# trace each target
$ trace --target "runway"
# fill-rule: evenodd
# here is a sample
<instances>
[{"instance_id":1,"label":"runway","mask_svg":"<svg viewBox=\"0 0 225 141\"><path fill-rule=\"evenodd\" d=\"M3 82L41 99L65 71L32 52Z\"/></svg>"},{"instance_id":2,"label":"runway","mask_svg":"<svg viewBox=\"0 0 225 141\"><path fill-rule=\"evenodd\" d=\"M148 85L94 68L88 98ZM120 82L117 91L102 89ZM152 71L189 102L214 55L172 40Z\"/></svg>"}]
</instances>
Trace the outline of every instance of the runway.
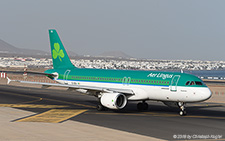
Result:
<instances>
[{"instance_id":1,"label":"runway","mask_svg":"<svg viewBox=\"0 0 225 141\"><path fill-rule=\"evenodd\" d=\"M187 105L187 116L182 117L178 115L178 110L170 108L159 102L148 101L149 105L149 110L140 112L136 109L137 102L130 102L125 109L118 111L113 111L109 110L100 112L95 109L96 104L98 103L95 97L79 94L75 92L62 90L43 89L35 88L29 88L6 85L0 85L0 107L10 107L27 111L35 112L36 114L23 117L12 120L12 122L18 122L22 123L29 122L34 122L61 123L68 121L76 121L124 131L161 139L170 140L185 140L189 139L198 140L210 137L207 139L214 139L214 137L220 140L225 140L225 103L195 103Z\"/></svg>"}]
</instances>

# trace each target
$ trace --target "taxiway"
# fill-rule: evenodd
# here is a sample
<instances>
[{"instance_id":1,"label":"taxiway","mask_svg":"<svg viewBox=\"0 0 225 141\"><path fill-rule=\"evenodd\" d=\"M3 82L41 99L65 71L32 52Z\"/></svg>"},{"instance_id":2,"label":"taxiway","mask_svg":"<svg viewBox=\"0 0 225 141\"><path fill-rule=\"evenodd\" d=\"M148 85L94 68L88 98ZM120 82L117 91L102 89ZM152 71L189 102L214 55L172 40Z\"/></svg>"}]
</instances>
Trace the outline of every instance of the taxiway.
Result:
<instances>
[{"instance_id":1,"label":"taxiway","mask_svg":"<svg viewBox=\"0 0 225 141\"><path fill-rule=\"evenodd\" d=\"M169 140L178 140L188 139L187 136L189 136L193 139L198 140L195 135L220 135L223 137L217 139L225 139L225 103L210 103L208 102L187 104L187 116L179 117L178 110L170 108L159 102L148 101L149 105L149 110L140 112L136 108L137 102L130 102L125 109L118 111L113 111L109 110L100 112L96 110L97 100L95 97L84 95L71 91L47 89L30 88L6 85L0 85L0 107L9 107L35 113L30 115L18 117L12 120L11 122L19 122L22 124L28 122L60 123L59 124L69 121L74 121L118 130L160 139Z\"/></svg>"}]
</instances>

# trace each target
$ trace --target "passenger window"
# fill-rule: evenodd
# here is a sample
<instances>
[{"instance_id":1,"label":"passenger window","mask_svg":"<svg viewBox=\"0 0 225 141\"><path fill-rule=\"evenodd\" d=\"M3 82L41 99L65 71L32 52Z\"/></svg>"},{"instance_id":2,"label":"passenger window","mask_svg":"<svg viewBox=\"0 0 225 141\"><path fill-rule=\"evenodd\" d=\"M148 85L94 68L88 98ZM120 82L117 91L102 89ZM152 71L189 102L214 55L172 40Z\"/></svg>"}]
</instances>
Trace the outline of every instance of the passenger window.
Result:
<instances>
[{"instance_id":1,"label":"passenger window","mask_svg":"<svg viewBox=\"0 0 225 141\"><path fill-rule=\"evenodd\" d=\"M190 85L195 85L195 82L193 81L191 81Z\"/></svg>"},{"instance_id":2,"label":"passenger window","mask_svg":"<svg viewBox=\"0 0 225 141\"><path fill-rule=\"evenodd\" d=\"M185 85L189 85L190 81L187 81Z\"/></svg>"},{"instance_id":3,"label":"passenger window","mask_svg":"<svg viewBox=\"0 0 225 141\"><path fill-rule=\"evenodd\" d=\"M196 85L203 85L202 82L199 81L195 81Z\"/></svg>"}]
</instances>

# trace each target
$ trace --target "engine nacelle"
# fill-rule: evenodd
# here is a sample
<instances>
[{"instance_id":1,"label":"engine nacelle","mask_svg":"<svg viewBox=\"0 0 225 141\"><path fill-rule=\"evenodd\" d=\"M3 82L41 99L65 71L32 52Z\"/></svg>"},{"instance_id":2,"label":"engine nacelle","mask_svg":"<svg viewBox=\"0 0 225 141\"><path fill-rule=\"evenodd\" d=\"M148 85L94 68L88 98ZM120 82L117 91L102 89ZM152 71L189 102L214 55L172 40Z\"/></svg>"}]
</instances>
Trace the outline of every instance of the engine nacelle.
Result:
<instances>
[{"instance_id":1,"label":"engine nacelle","mask_svg":"<svg viewBox=\"0 0 225 141\"><path fill-rule=\"evenodd\" d=\"M101 104L106 107L110 109L121 109L125 107L127 103L127 98L124 94L118 93L104 93L100 99Z\"/></svg>"}]
</instances>

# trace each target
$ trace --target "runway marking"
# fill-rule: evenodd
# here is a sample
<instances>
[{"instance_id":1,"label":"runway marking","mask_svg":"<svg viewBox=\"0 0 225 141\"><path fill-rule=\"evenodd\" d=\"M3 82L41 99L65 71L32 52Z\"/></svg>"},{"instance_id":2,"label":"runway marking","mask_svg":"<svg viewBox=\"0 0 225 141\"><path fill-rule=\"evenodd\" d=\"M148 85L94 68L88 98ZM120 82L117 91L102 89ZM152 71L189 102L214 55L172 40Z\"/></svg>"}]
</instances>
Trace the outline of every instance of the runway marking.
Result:
<instances>
[{"instance_id":1,"label":"runway marking","mask_svg":"<svg viewBox=\"0 0 225 141\"><path fill-rule=\"evenodd\" d=\"M42 100L54 101L57 102L64 103L72 105L80 106L88 108L97 108L94 106L89 105L74 103L75 102L70 102L59 100L47 98L45 98L34 96L25 95L21 94L17 94L8 92L9 93L4 93L7 94L19 96L25 97L38 99L39 101ZM4 94L3 92L2 94Z\"/></svg>"},{"instance_id":2,"label":"runway marking","mask_svg":"<svg viewBox=\"0 0 225 141\"><path fill-rule=\"evenodd\" d=\"M15 121L18 122L37 122L54 123L59 123L69 119L82 113L88 111L86 110L78 110L62 109L53 109L51 110L50 110L46 112L32 116Z\"/></svg>"},{"instance_id":3,"label":"runway marking","mask_svg":"<svg viewBox=\"0 0 225 141\"><path fill-rule=\"evenodd\" d=\"M155 114L148 112L144 112L140 113L136 112L138 113L111 113L97 112L87 112L84 114L91 114L106 115L120 115L135 116L150 116L148 115L155 116L168 116L166 117L170 116L173 117L171 116L176 116L178 115L168 114L161 114L159 113Z\"/></svg>"},{"instance_id":4,"label":"runway marking","mask_svg":"<svg viewBox=\"0 0 225 141\"><path fill-rule=\"evenodd\" d=\"M64 103L72 105L80 106L88 108L95 108L97 107L89 105L74 103L75 102L70 102L58 100L55 99L43 98L44 100L53 101L57 102Z\"/></svg>"},{"instance_id":5,"label":"runway marking","mask_svg":"<svg viewBox=\"0 0 225 141\"><path fill-rule=\"evenodd\" d=\"M61 107L60 105L48 105L28 104L0 104L0 107L7 107L24 108L61 108L68 107L70 106L65 106ZM9 92L4 94L7 94L20 96L32 98L38 99L37 100L33 100L33 102L36 101L35 102L43 100L53 101L63 103L67 103L65 104L80 106L90 108L95 108L95 106L88 105L75 103L71 102L64 101L60 100L46 98L42 98L40 97L27 95L11 93ZM131 113L99 113L95 112L97 113L91 113L93 114L97 114L114 115L126 115L143 116L150 116L148 115L155 116L164 116L171 117L175 116L180 117L179 115L173 114L164 113L148 112L139 113L135 114ZM185 116L182 117L190 118L200 118L217 119L225 119L225 117L218 117L202 116L189 115ZM221 105L214 104L217 106L225 106L220 104ZM204 105L198 105L201 106L206 106ZM29 101L30 104L32 101ZM27 103L29 102L25 102L23 103ZM210 106L212 106L211 103ZM90 111L89 114L91 114Z\"/></svg>"},{"instance_id":6,"label":"runway marking","mask_svg":"<svg viewBox=\"0 0 225 141\"><path fill-rule=\"evenodd\" d=\"M19 103L21 104L24 103L22 104L29 103L39 102L43 100L43 98L38 98L40 99L29 101Z\"/></svg>"},{"instance_id":7,"label":"runway marking","mask_svg":"<svg viewBox=\"0 0 225 141\"><path fill-rule=\"evenodd\" d=\"M172 114L164 113L166 114L162 113L150 112L144 112L142 113L148 114L154 116L165 116L170 117L168 116L175 117L181 117L181 116L180 116L177 114ZM203 118L208 119L206 118L211 119L225 119L225 117L217 117L205 116L191 115L185 115L187 116L182 116L182 117L186 118Z\"/></svg>"},{"instance_id":8,"label":"runway marking","mask_svg":"<svg viewBox=\"0 0 225 141\"><path fill-rule=\"evenodd\" d=\"M96 112L87 112L84 114L89 114L104 115L121 115L125 116L123 115L132 116L149 116L164 117L174 117L189 118L200 118L204 119L202 118L207 119L225 119L225 117L216 117L204 116L190 115L182 116L182 117L177 114L162 113L152 112L147 112L135 113L137 114L133 113L112 113Z\"/></svg>"},{"instance_id":9,"label":"runway marking","mask_svg":"<svg viewBox=\"0 0 225 141\"><path fill-rule=\"evenodd\" d=\"M41 104L43 105L37 104L0 104L0 107L5 107L20 108L50 108L48 109L55 108L65 108L70 106L64 105L49 105Z\"/></svg>"},{"instance_id":10,"label":"runway marking","mask_svg":"<svg viewBox=\"0 0 225 141\"><path fill-rule=\"evenodd\" d=\"M170 117L174 116L178 116L178 114L162 113L152 112L141 112L144 114L155 116L172 116Z\"/></svg>"},{"instance_id":11,"label":"runway marking","mask_svg":"<svg viewBox=\"0 0 225 141\"><path fill-rule=\"evenodd\" d=\"M224 121L225 117L218 117L204 116L198 116L192 115L194 116L190 115L185 116L183 117L190 118L200 118L204 119L202 118L207 119L223 119Z\"/></svg>"},{"instance_id":12,"label":"runway marking","mask_svg":"<svg viewBox=\"0 0 225 141\"><path fill-rule=\"evenodd\" d=\"M101 112L103 113L99 112L87 112L84 114L94 114L98 115L96 114L101 115L129 115L138 116L143 115L145 114L140 114L136 113L138 114L128 113L109 113Z\"/></svg>"},{"instance_id":13,"label":"runway marking","mask_svg":"<svg viewBox=\"0 0 225 141\"><path fill-rule=\"evenodd\" d=\"M171 117L175 117L190 118L200 118L204 119L202 118L207 119L225 119L225 117L218 117L204 116L192 115L180 116L177 114L166 114L160 113L162 114L158 113L146 112L144 113L154 116L162 116Z\"/></svg>"},{"instance_id":14,"label":"runway marking","mask_svg":"<svg viewBox=\"0 0 225 141\"><path fill-rule=\"evenodd\" d=\"M214 103L206 103L202 104L191 104L187 106L203 106L207 107L212 106L217 106L224 107L225 105L221 103L216 104Z\"/></svg>"},{"instance_id":15,"label":"runway marking","mask_svg":"<svg viewBox=\"0 0 225 141\"><path fill-rule=\"evenodd\" d=\"M154 116L159 116L174 117L180 117L178 115L172 114L165 114L155 113L147 112L137 113L139 112L135 113L108 113L94 112L88 112L84 114L91 114L106 115L121 115L125 116L123 115L128 116L151 116L149 115Z\"/></svg>"}]
</instances>

